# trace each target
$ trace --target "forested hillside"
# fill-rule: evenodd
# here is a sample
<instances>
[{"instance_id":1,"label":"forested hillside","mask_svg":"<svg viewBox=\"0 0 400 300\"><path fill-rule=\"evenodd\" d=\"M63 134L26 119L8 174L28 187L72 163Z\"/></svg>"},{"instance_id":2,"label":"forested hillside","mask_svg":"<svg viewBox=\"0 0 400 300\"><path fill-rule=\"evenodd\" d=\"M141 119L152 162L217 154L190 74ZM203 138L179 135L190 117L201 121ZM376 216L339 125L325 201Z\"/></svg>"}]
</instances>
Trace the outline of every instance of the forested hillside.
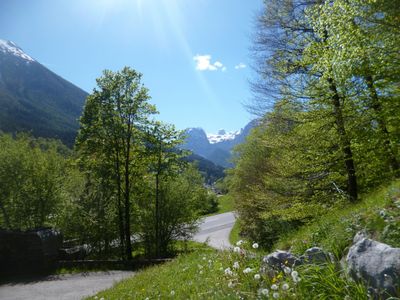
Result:
<instances>
[{"instance_id":1,"label":"forested hillside","mask_svg":"<svg viewBox=\"0 0 400 300\"><path fill-rule=\"evenodd\" d=\"M266 0L264 10L258 19L254 44L254 52L259 78L252 86L256 96L252 109L264 117L259 127L253 130L246 143L237 148L236 168L232 171L229 180L231 195L235 198L243 232L266 247L271 247L279 236L302 225L336 207L358 201L361 194L369 191L383 182L399 175L400 115L400 61L399 51L400 39L399 6L392 1L346 1L338 0L333 2Z\"/></svg>"}]
</instances>

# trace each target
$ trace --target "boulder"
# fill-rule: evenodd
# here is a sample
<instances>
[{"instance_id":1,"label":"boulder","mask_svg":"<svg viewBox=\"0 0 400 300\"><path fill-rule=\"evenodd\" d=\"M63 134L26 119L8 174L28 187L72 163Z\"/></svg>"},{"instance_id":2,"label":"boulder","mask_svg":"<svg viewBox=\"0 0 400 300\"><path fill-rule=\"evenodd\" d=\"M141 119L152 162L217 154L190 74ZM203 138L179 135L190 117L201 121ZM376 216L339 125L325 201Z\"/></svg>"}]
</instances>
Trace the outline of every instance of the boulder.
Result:
<instances>
[{"instance_id":1,"label":"boulder","mask_svg":"<svg viewBox=\"0 0 400 300\"><path fill-rule=\"evenodd\" d=\"M323 264L331 262L334 262L334 258L332 254L323 250L322 248L317 247L314 247L307 249L304 254L300 257L298 261L296 261L295 265L308 264Z\"/></svg>"},{"instance_id":2,"label":"boulder","mask_svg":"<svg viewBox=\"0 0 400 300\"><path fill-rule=\"evenodd\" d=\"M263 258L263 262L267 264L269 266L275 269L281 269L285 266L293 267L294 263L299 259L296 257L291 253L286 251L278 250L274 252L268 255Z\"/></svg>"},{"instance_id":3,"label":"boulder","mask_svg":"<svg viewBox=\"0 0 400 300\"><path fill-rule=\"evenodd\" d=\"M346 260L349 273L355 280L364 280L368 285L374 289L375 294L379 294L383 296L399 296L400 280L400 248L394 248L386 244L382 243L366 238L360 238L360 236L356 236L355 243L349 250Z\"/></svg>"}]
</instances>

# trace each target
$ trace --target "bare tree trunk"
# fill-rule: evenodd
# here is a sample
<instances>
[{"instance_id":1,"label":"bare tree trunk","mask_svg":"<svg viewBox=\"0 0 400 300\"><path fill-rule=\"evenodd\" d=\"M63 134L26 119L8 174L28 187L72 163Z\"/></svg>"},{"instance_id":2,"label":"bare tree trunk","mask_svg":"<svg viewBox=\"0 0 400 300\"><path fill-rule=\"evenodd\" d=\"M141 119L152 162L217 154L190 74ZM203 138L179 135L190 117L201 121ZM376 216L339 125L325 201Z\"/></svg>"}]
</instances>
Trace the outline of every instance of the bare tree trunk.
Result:
<instances>
[{"instance_id":1,"label":"bare tree trunk","mask_svg":"<svg viewBox=\"0 0 400 300\"><path fill-rule=\"evenodd\" d=\"M347 188L350 199L350 201L355 202L358 198L358 192L357 179L355 170L355 166L352 152L351 148L351 144L345 128L342 109L340 101L340 96L337 90L336 84L332 78L328 78L329 88L333 94L331 99L334 107L334 112L335 122L337 126L337 131L339 135L339 141L343 152L348 184L347 183Z\"/></svg>"}]
</instances>

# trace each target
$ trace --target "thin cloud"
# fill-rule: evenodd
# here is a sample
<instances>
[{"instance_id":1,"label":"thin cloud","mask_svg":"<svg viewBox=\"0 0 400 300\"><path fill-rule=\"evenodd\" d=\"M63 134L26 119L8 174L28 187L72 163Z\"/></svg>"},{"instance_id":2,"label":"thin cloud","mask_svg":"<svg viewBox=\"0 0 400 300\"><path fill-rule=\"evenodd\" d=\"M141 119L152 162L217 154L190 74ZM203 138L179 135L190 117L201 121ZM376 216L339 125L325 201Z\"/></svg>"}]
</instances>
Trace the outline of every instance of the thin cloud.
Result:
<instances>
[{"instance_id":1,"label":"thin cloud","mask_svg":"<svg viewBox=\"0 0 400 300\"><path fill-rule=\"evenodd\" d=\"M235 69L239 70L237 69L243 69L247 67L246 64L242 63L239 63L239 64L235 66Z\"/></svg>"},{"instance_id":2,"label":"thin cloud","mask_svg":"<svg viewBox=\"0 0 400 300\"><path fill-rule=\"evenodd\" d=\"M225 71L226 69L226 67L219 61L212 62L211 57L211 55L197 55L192 58L196 61L196 70L203 71L215 71L220 70Z\"/></svg>"}]
</instances>

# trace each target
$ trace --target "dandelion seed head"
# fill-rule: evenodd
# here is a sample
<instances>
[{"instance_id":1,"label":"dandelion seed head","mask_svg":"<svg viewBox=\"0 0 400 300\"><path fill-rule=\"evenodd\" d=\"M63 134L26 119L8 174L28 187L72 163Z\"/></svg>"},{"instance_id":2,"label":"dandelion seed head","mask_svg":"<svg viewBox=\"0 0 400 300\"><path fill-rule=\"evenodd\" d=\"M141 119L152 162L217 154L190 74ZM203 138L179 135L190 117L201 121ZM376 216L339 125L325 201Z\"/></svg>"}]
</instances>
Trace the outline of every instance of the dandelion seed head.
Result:
<instances>
[{"instance_id":1,"label":"dandelion seed head","mask_svg":"<svg viewBox=\"0 0 400 300\"><path fill-rule=\"evenodd\" d=\"M252 247L253 249L257 249L259 247L258 243L253 243Z\"/></svg>"},{"instance_id":2,"label":"dandelion seed head","mask_svg":"<svg viewBox=\"0 0 400 300\"><path fill-rule=\"evenodd\" d=\"M174 296L175 295L175 291L173 289L170 293L171 296Z\"/></svg>"},{"instance_id":3,"label":"dandelion seed head","mask_svg":"<svg viewBox=\"0 0 400 300\"><path fill-rule=\"evenodd\" d=\"M278 290L278 286L276 284L272 284L271 286L271 290Z\"/></svg>"},{"instance_id":4,"label":"dandelion seed head","mask_svg":"<svg viewBox=\"0 0 400 300\"><path fill-rule=\"evenodd\" d=\"M253 270L250 268L248 267L244 269L243 272L245 274L251 273Z\"/></svg>"},{"instance_id":5,"label":"dandelion seed head","mask_svg":"<svg viewBox=\"0 0 400 300\"><path fill-rule=\"evenodd\" d=\"M240 253L240 247L234 247L233 250L233 252L238 253Z\"/></svg>"},{"instance_id":6,"label":"dandelion seed head","mask_svg":"<svg viewBox=\"0 0 400 300\"><path fill-rule=\"evenodd\" d=\"M241 246L243 244L243 240L239 240L236 244L236 246Z\"/></svg>"},{"instance_id":7,"label":"dandelion seed head","mask_svg":"<svg viewBox=\"0 0 400 300\"><path fill-rule=\"evenodd\" d=\"M260 274L255 274L254 277L255 280L260 280L261 277Z\"/></svg>"},{"instance_id":8,"label":"dandelion seed head","mask_svg":"<svg viewBox=\"0 0 400 300\"><path fill-rule=\"evenodd\" d=\"M279 293L278 292L274 292L273 295L273 296L274 299L278 299L279 297Z\"/></svg>"},{"instance_id":9,"label":"dandelion seed head","mask_svg":"<svg viewBox=\"0 0 400 300\"><path fill-rule=\"evenodd\" d=\"M289 289L289 285L286 283L285 282L282 286L282 290L287 291Z\"/></svg>"},{"instance_id":10,"label":"dandelion seed head","mask_svg":"<svg viewBox=\"0 0 400 300\"><path fill-rule=\"evenodd\" d=\"M284 273L288 275L289 274L291 273L291 268L287 267L284 267Z\"/></svg>"}]
</instances>

